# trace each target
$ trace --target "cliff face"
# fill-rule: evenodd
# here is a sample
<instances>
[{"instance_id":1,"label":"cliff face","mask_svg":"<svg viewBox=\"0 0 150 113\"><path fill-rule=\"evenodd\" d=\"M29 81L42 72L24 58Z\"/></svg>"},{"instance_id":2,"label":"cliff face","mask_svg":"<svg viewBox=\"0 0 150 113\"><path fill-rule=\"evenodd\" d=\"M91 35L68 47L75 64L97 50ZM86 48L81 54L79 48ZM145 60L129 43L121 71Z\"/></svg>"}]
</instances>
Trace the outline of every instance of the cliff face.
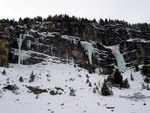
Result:
<instances>
[{"instance_id":1,"label":"cliff face","mask_svg":"<svg viewBox=\"0 0 150 113\"><path fill-rule=\"evenodd\" d=\"M145 60L146 59L150 59L150 42L148 41L146 42L138 40L140 41L135 41L131 40L133 41L126 41L121 43L120 46L121 52L124 54L125 60L127 64L127 66L132 66L136 64L143 64Z\"/></svg>"},{"instance_id":2,"label":"cliff face","mask_svg":"<svg viewBox=\"0 0 150 113\"><path fill-rule=\"evenodd\" d=\"M0 39L0 66L8 66L8 57L9 53L8 42L6 39Z\"/></svg>"},{"instance_id":3,"label":"cliff face","mask_svg":"<svg viewBox=\"0 0 150 113\"><path fill-rule=\"evenodd\" d=\"M104 74L109 74L113 73L113 71L117 66L117 61L110 47L115 46L113 45L118 45L121 53L122 53L127 66L131 66L143 64L145 59L150 59L150 25L145 24L135 25L129 25L126 23L120 23L119 21L112 23L114 22L104 24L100 24L96 22L92 22L85 20L69 19L65 19L61 18L55 18L50 21L44 21L28 20L23 23L17 22L12 24L9 22L5 22L8 24L1 24L0 31L1 29L2 35L1 33L0 52L1 57L0 64L2 66L8 64L8 57L10 58L9 62L17 63L18 57L16 53L18 48L18 44L17 40L18 40L20 34L24 36L24 37L21 49L27 51L29 50L42 53L49 55L58 57L63 60L67 62L66 59L70 60L73 59L75 63L82 67L87 69L91 72L93 72L97 69ZM32 64L37 63L41 61L41 59L35 59L34 57L24 60L23 64ZM5 39L11 39L11 54L9 54L9 49L7 46L8 42L9 41Z\"/></svg>"},{"instance_id":4,"label":"cliff face","mask_svg":"<svg viewBox=\"0 0 150 113\"><path fill-rule=\"evenodd\" d=\"M9 34L10 36L9 26L6 24L0 24L0 66L6 66L4 67L8 66L9 61L8 61L10 49L9 46L9 36L10 38Z\"/></svg>"}]
</instances>

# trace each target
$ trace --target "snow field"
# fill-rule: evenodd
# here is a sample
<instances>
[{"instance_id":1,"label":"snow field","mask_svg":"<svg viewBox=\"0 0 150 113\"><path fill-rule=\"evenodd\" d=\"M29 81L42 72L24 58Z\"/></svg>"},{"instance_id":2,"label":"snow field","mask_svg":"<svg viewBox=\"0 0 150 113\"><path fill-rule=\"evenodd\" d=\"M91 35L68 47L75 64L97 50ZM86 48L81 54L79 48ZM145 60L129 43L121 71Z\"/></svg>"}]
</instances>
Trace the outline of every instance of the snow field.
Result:
<instances>
[{"instance_id":1,"label":"snow field","mask_svg":"<svg viewBox=\"0 0 150 113\"><path fill-rule=\"evenodd\" d=\"M149 91L145 90L147 89L142 90L141 85L143 82L143 78L140 72L135 72L130 69L123 74L123 79L128 78L130 86L130 89L119 89L115 87L112 88L114 95L107 97L103 96L98 93L93 93L93 88L95 87L95 83L98 85L99 80L102 87L103 80L107 77L104 75L94 74L90 74L84 69L77 67L75 69L74 65L64 64L58 61L49 59L45 62L34 65L26 65L10 64L10 68L6 68L0 67L0 73L5 69L7 74L5 75L0 74L0 97L0 113L93 113L91 112L98 113L100 112L105 113L142 113L147 113L150 109L149 107L150 103L148 98L144 99L140 99L136 101L129 99L119 97L122 96L132 95L139 92L144 95L149 96ZM48 93L42 93L37 95L29 92L26 86L38 86L42 89L47 89ZM17 95L8 90L4 91L1 89L8 84L16 84L19 88L17 91ZM49 91L55 89L55 87L59 87L64 90L61 95L50 95ZM34 82L29 83L29 78L32 71L36 75ZM70 90L71 88L75 90L75 96L70 96ZM90 88L88 83L86 83L87 79L87 75L89 76L89 80L93 86ZM133 73L134 81L130 81L130 74ZM24 79L24 82L19 82L19 78L21 75Z\"/></svg>"}]
</instances>

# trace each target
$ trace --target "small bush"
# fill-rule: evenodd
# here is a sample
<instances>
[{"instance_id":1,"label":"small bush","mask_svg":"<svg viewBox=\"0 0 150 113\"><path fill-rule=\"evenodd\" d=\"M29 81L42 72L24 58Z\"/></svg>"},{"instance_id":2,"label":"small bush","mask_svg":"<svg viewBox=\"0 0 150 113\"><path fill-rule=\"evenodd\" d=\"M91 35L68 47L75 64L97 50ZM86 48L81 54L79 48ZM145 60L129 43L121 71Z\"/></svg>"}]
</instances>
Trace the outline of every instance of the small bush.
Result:
<instances>
[{"instance_id":1,"label":"small bush","mask_svg":"<svg viewBox=\"0 0 150 113\"><path fill-rule=\"evenodd\" d=\"M121 84L121 88L129 88L130 86L128 82L128 81L127 77Z\"/></svg>"},{"instance_id":2,"label":"small bush","mask_svg":"<svg viewBox=\"0 0 150 113\"><path fill-rule=\"evenodd\" d=\"M143 82L142 84L142 89L145 89L146 87Z\"/></svg>"},{"instance_id":3,"label":"small bush","mask_svg":"<svg viewBox=\"0 0 150 113\"><path fill-rule=\"evenodd\" d=\"M150 83L150 77L145 77L144 81L147 83Z\"/></svg>"},{"instance_id":4,"label":"small bush","mask_svg":"<svg viewBox=\"0 0 150 113\"><path fill-rule=\"evenodd\" d=\"M35 78L35 76L33 72L33 70L30 76L29 81L29 82L33 82Z\"/></svg>"},{"instance_id":5,"label":"small bush","mask_svg":"<svg viewBox=\"0 0 150 113\"><path fill-rule=\"evenodd\" d=\"M147 85L147 90L150 90L148 83Z\"/></svg>"},{"instance_id":6,"label":"small bush","mask_svg":"<svg viewBox=\"0 0 150 113\"><path fill-rule=\"evenodd\" d=\"M24 81L22 75L19 79L19 82L23 82Z\"/></svg>"},{"instance_id":7,"label":"small bush","mask_svg":"<svg viewBox=\"0 0 150 113\"><path fill-rule=\"evenodd\" d=\"M111 82L109 83L113 84L114 78L112 75L109 75L107 78L107 82Z\"/></svg>"},{"instance_id":8,"label":"small bush","mask_svg":"<svg viewBox=\"0 0 150 113\"><path fill-rule=\"evenodd\" d=\"M135 64L135 66L133 67L135 67L134 71L136 72L139 71L139 68L137 64Z\"/></svg>"},{"instance_id":9,"label":"small bush","mask_svg":"<svg viewBox=\"0 0 150 113\"><path fill-rule=\"evenodd\" d=\"M150 77L150 66L143 65L141 69L141 74L144 76Z\"/></svg>"},{"instance_id":10,"label":"small bush","mask_svg":"<svg viewBox=\"0 0 150 113\"><path fill-rule=\"evenodd\" d=\"M2 73L3 75L7 75L6 74L5 68Z\"/></svg>"}]
</instances>

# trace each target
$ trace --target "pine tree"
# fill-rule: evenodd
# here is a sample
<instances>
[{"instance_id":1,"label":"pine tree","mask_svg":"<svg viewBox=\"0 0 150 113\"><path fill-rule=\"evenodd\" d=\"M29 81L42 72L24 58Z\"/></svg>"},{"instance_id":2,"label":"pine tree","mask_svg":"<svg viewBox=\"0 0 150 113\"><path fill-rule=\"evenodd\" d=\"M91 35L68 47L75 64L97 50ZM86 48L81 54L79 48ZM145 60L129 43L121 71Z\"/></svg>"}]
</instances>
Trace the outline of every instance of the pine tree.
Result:
<instances>
[{"instance_id":1,"label":"pine tree","mask_svg":"<svg viewBox=\"0 0 150 113\"><path fill-rule=\"evenodd\" d=\"M141 74L144 76L146 76L147 72L147 68L144 64L141 69Z\"/></svg>"},{"instance_id":2,"label":"pine tree","mask_svg":"<svg viewBox=\"0 0 150 113\"><path fill-rule=\"evenodd\" d=\"M3 75L7 75L6 74L5 68L2 73Z\"/></svg>"},{"instance_id":3,"label":"pine tree","mask_svg":"<svg viewBox=\"0 0 150 113\"><path fill-rule=\"evenodd\" d=\"M129 88L130 86L128 82L128 81L127 77L121 84L121 87L124 88Z\"/></svg>"},{"instance_id":4,"label":"pine tree","mask_svg":"<svg viewBox=\"0 0 150 113\"><path fill-rule=\"evenodd\" d=\"M131 81L135 81L134 80L132 73L131 72L130 77Z\"/></svg>"},{"instance_id":5,"label":"pine tree","mask_svg":"<svg viewBox=\"0 0 150 113\"><path fill-rule=\"evenodd\" d=\"M150 64L150 62L147 57L146 59L145 57L144 62L145 66L146 65Z\"/></svg>"},{"instance_id":6,"label":"pine tree","mask_svg":"<svg viewBox=\"0 0 150 113\"><path fill-rule=\"evenodd\" d=\"M19 18L19 24L21 24L22 26L23 22L22 18Z\"/></svg>"},{"instance_id":7,"label":"pine tree","mask_svg":"<svg viewBox=\"0 0 150 113\"><path fill-rule=\"evenodd\" d=\"M89 79L87 79L86 84L91 82L89 80Z\"/></svg>"},{"instance_id":8,"label":"pine tree","mask_svg":"<svg viewBox=\"0 0 150 113\"><path fill-rule=\"evenodd\" d=\"M98 86L96 85L95 89L98 90L99 90Z\"/></svg>"},{"instance_id":9,"label":"pine tree","mask_svg":"<svg viewBox=\"0 0 150 113\"><path fill-rule=\"evenodd\" d=\"M113 79L114 84L121 84L123 80L123 78L121 74L118 69L116 69L113 75L114 79L114 81Z\"/></svg>"},{"instance_id":10,"label":"pine tree","mask_svg":"<svg viewBox=\"0 0 150 113\"><path fill-rule=\"evenodd\" d=\"M111 93L107 85L107 83L105 79L103 85L101 89L101 93L103 96L107 96L111 95Z\"/></svg>"},{"instance_id":11,"label":"pine tree","mask_svg":"<svg viewBox=\"0 0 150 113\"><path fill-rule=\"evenodd\" d=\"M103 19L101 18L100 17L99 24L100 25L105 25L105 23Z\"/></svg>"},{"instance_id":12,"label":"pine tree","mask_svg":"<svg viewBox=\"0 0 150 113\"><path fill-rule=\"evenodd\" d=\"M29 82L33 82L35 77L34 72L33 74L33 70L30 76Z\"/></svg>"},{"instance_id":13,"label":"pine tree","mask_svg":"<svg viewBox=\"0 0 150 113\"><path fill-rule=\"evenodd\" d=\"M147 85L147 90L150 90L148 83Z\"/></svg>"},{"instance_id":14,"label":"pine tree","mask_svg":"<svg viewBox=\"0 0 150 113\"><path fill-rule=\"evenodd\" d=\"M22 75L19 79L19 82L23 82L24 81Z\"/></svg>"},{"instance_id":15,"label":"pine tree","mask_svg":"<svg viewBox=\"0 0 150 113\"><path fill-rule=\"evenodd\" d=\"M88 78L90 78L87 73L86 76Z\"/></svg>"},{"instance_id":16,"label":"pine tree","mask_svg":"<svg viewBox=\"0 0 150 113\"><path fill-rule=\"evenodd\" d=\"M135 72L139 71L139 68L137 64L135 64Z\"/></svg>"},{"instance_id":17,"label":"pine tree","mask_svg":"<svg viewBox=\"0 0 150 113\"><path fill-rule=\"evenodd\" d=\"M96 93L96 89L94 87L93 89L93 93Z\"/></svg>"},{"instance_id":18,"label":"pine tree","mask_svg":"<svg viewBox=\"0 0 150 113\"><path fill-rule=\"evenodd\" d=\"M92 85L90 81L89 83L89 87L92 87Z\"/></svg>"}]
</instances>

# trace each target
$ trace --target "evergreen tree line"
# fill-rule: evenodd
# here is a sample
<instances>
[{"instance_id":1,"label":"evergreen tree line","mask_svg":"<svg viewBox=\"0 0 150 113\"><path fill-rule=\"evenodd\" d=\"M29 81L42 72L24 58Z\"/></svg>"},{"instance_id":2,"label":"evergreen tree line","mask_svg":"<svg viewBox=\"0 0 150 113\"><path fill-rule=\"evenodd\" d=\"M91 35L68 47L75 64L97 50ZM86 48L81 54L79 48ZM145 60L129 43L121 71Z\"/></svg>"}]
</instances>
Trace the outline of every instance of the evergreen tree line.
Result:
<instances>
[{"instance_id":1,"label":"evergreen tree line","mask_svg":"<svg viewBox=\"0 0 150 113\"><path fill-rule=\"evenodd\" d=\"M46 18L44 18L40 16L39 16L32 18L29 17L21 18L21 16L17 22L15 19L2 19L1 18L0 23L8 23L12 25L15 24L19 23L22 24L26 24L31 23L36 21L41 22L50 22L48 21L55 22L74 22L89 23L96 23L97 25L101 25L116 24L121 24L126 26L130 26L130 27L132 26L133 28L141 30L143 32L149 31L150 29L150 23L141 23L131 24L123 20L117 20L119 19L112 20L114 19L110 19L104 18L106 19L99 18L101 19L97 20L95 18L91 20L86 18L73 16L70 16L66 14L62 14L58 15L57 14L53 16L51 15L50 15Z\"/></svg>"},{"instance_id":2,"label":"evergreen tree line","mask_svg":"<svg viewBox=\"0 0 150 113\"><path fill-rule=\"evenodd\" d=\"M79 34L84 30L84 26L87 24L94 24L98 28L104 27L105 29L105 31L101 32L102 37L108 38L109 37L118 37L118 36L122 38L123 39L130 38L128 37L137 38L141 38L149 40L150 38L150 24L146 23L143 23L131 24L123 20L117 20L119 19L114 20L110 19L104 19L100 18L99 20L94 19L92 20L86 18L82 18L74 16L70 16L65 14L60 14L62 15L56 15L52 16L50 15L46 18L41 18L43 17L39 16L32 18L27 17L23 18L19 18L19 20L17 21L13 19L2 19L1 18L0 23L6 23L10 25L26 25L28 29L29 28L36 22L46 22L61 23L61 26L60 24L59 29L67 29L67 32L65 32L66 34L73 35L73 32L75 27L76 28L77 26L78 30L76 31L80 31ZM124 28L128 28L132 28L128 31ZM130 32L130 36L129 37L129 33L127 32ZM117 29L117 34L116 32ZM72 27L74 26L74 28Z\"/></svg>"}]
</instances>

